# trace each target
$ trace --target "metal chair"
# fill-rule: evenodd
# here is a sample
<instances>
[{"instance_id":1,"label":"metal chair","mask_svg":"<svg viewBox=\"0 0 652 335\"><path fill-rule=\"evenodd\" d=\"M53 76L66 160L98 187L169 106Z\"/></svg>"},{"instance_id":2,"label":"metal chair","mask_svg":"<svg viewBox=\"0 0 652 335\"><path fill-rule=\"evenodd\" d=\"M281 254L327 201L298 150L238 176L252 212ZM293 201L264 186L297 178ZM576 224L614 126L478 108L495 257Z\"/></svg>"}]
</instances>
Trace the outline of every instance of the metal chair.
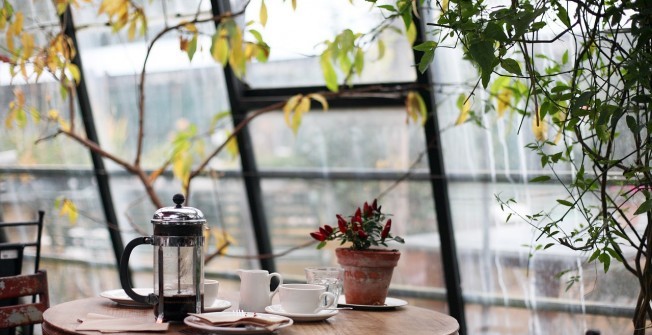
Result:
<instances>
[{"instance_id":1,"label":"metal chair","mask_svg":"<svg viewBox=\"0 0 652 335\"><path fill-rule=\"evenodd\" d=\"M43 322L42 314L49 306L49 295L47 279L47 273L44 271L39 271L34 274L5 277L0 277L0 287L3 287L0 291L0 299L14 299L27 296L33 296L38 295L40 301L24 304L20 304L0 307L0 329L13 328L21 326L38 324Z\"/></svg>"},{"instance_id":2,"label":"metal chair","mask_svg":"<svg viewBox=\"0 0 652 335\"><path fill-rule=\"evenodd\" d=\"M38 218L33 221L15 222L0 222L0 279L20 275L23 273L23 257L25 248L35 248L34 267L34 273L38 272L40 263L41 241L44 213L43 211L38 211ZM22 242L10 241L7 237L9 231L21 226L32 226L36 227L35 237L27 242ZM12 298L0 298L0 308L7 306L14 306L18 305L20 300L17 296ZM12 335L16 333L16 328L5 329L0 326L0 335ZM33 334L33 325L23 327L23 334ZM32 296L32 303L36 303L36 296Z\"/></svg>"}]
</instances>

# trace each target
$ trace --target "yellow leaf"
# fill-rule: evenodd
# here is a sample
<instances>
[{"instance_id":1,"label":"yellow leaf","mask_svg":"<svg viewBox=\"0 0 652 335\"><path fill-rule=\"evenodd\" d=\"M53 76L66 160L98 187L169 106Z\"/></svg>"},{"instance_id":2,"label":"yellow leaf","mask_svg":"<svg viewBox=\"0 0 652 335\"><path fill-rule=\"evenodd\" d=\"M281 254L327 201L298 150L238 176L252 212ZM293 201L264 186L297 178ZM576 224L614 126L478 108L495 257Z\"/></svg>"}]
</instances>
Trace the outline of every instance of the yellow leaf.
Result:
<instances>
[{"instance_id":1,"label":"yellow leaf","mask_svg":"<svg viewBox=\"0 0 652 335\"><path fill-rule=\"evenodd\" d=\"M134 20L130 21L128 29L128 40L134 40L136 33L136 22L137 21Z\"/></svg>"},{"instance_id":2,"label":"yellow leaf","mask_svg":"<svg viewBox=\"0 0 652 335\"><path fill-rule=\"evenodd\" d=\"M547 124L543 121L545 120L539 120L537 115L532 116L532 129L534 136L537 141L545 141L547 138Z\"/></svg>"},{"instance_id":3,"label":"yellow leaf","mask_svg":"<svg viewBox=\"0 0 652 335\"><path fill-rule=\"evenodd\" d=\"M411 45L413 45L417 35L416 24L415 26L414 22L411 22L410 25L406 31L406 35L409 43Z\"/></svg>"},{"instance_id":4,"label":"yellow leaf","mask_svg":"<svg viewBox=\"0 0 652 335\"><path fill-rule=\"evenodd\" d=\"M237 157L239 154L239 150L236 137L235 136L229 140L226 145L226 149L227 151L231 156L233 158ZM231 132L227 130L227 137L231 136Z\"/></svg>"},{"instance_id":5,"label":"yellow leaf","mask_svg":"<svg viewBox=\"0 0 652 335\"><path fill-rule=\"evenodd\" d=\"M68 122L62 118L58 118L59 128L64 131L70 131L71 128Z\"/></svg>"},{"instance_id":6,"label":"yellow leaf","mask_svg":"<svg viewBox=\"0 0 652 335\"><path fill-rule=\"evenodd\" d=\"M458 101L457 105L460 110L460 114L458 116L457 120L455 121L455 125L459 125L462 124L468 119L470 110L471 110L471 100L469 97L467 100L466 95L462 94L458 97Z\"/></svg>"},{"instance_id":7,"label":"yellow leaf","mask_svg":"<svg viewBox=\"0 0 652 335\"><path fill-rule=\"evenodd\" d=\"M195 24L189 23L187 24L185 24L184 27L185 29L192 33L197 33L198 31L197 26L196 28Z\"/></svg>"},{"instance_id":8,"label":"yellow leaf","mask_svg":"<svg viewBox=\"0 0 652 335\"><path fill-rule=\"evenodd\" d=\"M246 43L245 48L245 53L244 51L245 58L246 60L250 60L254 54L257 48L257 47L255 44L251 43Z\"/></svg>"},{"instance_id":9,"label":"yellow leaf","mask_svg":"<svg viewBox=\"0 0 652 335\"><path fill-rule=\"evenodd\" d=\"M307 95L314 100L320 102L324 111L327 111L329 108L328 102L322 94L314 93L312 94Z\"/></svg>"},{"instance_id":10,"label":"yellow leaf","mask_svg":"<svg viewBox=\"0 0 652 335\"><path fill-rule=\"evenodd\" d=\"M289 128L290 127L291 127L290 117L291 115L294 111L302 96L301 94L296 94L298 95L293 96L287 100L287 101L283 108L284 115L284 119Z\"/></svg>"},{"instance_id":11,"label":"yellow leaf","mask_svg":"<svg viewBox=\"0 0 652 335\"><path fill-rule=\"evenodd\" d=\"M71 224L76 224L78 216L78 212L76 206L73 201L72 201L68 199L64 199L61 205L59 212L59 216L64 216L64 215L68 216L68 218Z\"/></svg>"},{"instance_id":12,"label":"yellow leaf","mask_svg":"<svg viewBox=\"0 0 652 335\"><path fill-rule=\"evenodd\" d=\"M56 120L59 118L59 112L55 109L50 109L47 114L48 119L51 120L55 121Z\"/></svg>"},{"instance_id":13,"label":"yellow leaf","mask_svg":"<svg viewBox=\"0 0 652 335\"><path fill-rule=\"evenodd\" d=\"M246 69L246 59L244 53L244 49L242 31L237 27L230 36L230 47L229 64L237 77L242 78L245 73Z\"/></svg>"},{"instance_id":14,"label":"yellow leaf","mask_svg":"<svg viewBox=\"0 0 652 335\"><path fill-rule=\"evenodd\" d=\"M295 108L295 112L292 119L291 128L294 134L296 135L299 127L301 123L303 114L309 111L311 103L309 97L302 97L300 101Z\"/></svg>"},{"instance_id":15,"label":"yellow leaf","mask_svg":"<svg viewBox=\"0 0 652 335\"><path fill-rule=\"evenodd\" d=\"M165 171L165 167L162 167L152 172L149 176L149 178L148 178L151 183L155 182L158 177Z\"/></svg>"},{"instance_id":16,"label":"yellow leaf","mask_svg":"<svg viewBox=\"0 0 652 335\"><path fill-rule=\"evenodd\" d=\"M218 250L220 254L226 254L228 250L228 246L231 245L236 244L236 241L233 236L229 234L226 230L220 229L216 229L211 231L211 235L215 238L215 246L216 250Z\"/></svg>"},{"instance_id":17,"label":"yellow leaf","mask_svg":"<svg viewBox=\"0 0 652 335\"><path fill-rule=\"evenodd\" d=\"M15 17L14 21L12 23L7 31L7 35L11 32L12 35L17 36L21 34L23 30L23 24L24 18L23 13L19 11L19 12L14 13Z\"/></svg>"},{"instance_id":18,"label":"yellow leaf","mask_svg":"<svg viewBox=\"0 0 652 335\"><path fill-rule=\"evenodd\" d=\"M21 36L21 41L23 48L23 55L22 55L24 59L27 59L31 57L34 49L34 40L33 35L26 32L23 32Z\"/></svg>"},{"instance_id":19,"label":"yellow leaf","mask_svg":"<svg viewBox=\"0 0 652 335\"><path fill-rule=\"evenodd\" d=\"M30 110L30 115L34 123L39 123L41 118L41 116L38 110L34 107L33 106Z\"/></svg>"},{"instance_id":20,"label":"yellow leaf","mask_svg":"<svg viewBox=\"0 0 652 335\"><path fill-rule=\"evenodd\" d=\"M385 50L386 50L385 44L382 40L378 40L378 55L377 60L379 60L383 58L385 54Z\"/></svg>"},{"instance_id":21,"label":"yellow leaf","mask_svg":"<svg viewBox=\"0 0 652 335\"><path fill-rule=\"evenodd\" d=\"M260 12L259 17L260 15L260 21L263 27L265 27L267 22L268 17L267 8L264 0L263 0L261 5Z\"/></svg>"},{"instance_id":22,"label":"yellow leaf","mask_svg":"<svg viewBox=\"0 0 652 335\"><path fill-rule=\"evenodd\" d=\"M497 104L497 108L498 117L500 118L504 116L505 112L508 108L510 105L511 99L513 94L512 90L511 90L507 88L503 88L496 98Z\"/></svg>"},{"instance_id":23,"label":"yellow leaf","mask_svg":"<svg viewBox=\"0 0 652 335\"><path fill-rule=\"evenodd\" d=\"M448 10L449 6L449 0L442 0L441 5L442 14L444 13Z\"/></svg>"},{"instance_id":24,"label":"yellow leaf","mask_svg":"<svg viewBox=\"0 0 652 335\"><path fill-rule=\"evenodd\" d=\"M226 30L222 28L219 32L214 35L211 47L211 54L213 58L218 62L223 65L223 66L227 64L229 53L229 47L227 39Z\"/></svg>"},{"instance_id":25,"label":"yellow leaf","mask_svg":"<svg viewBox=\"0 0 652 335\"><path fill-rule=\"evenodd\" d=\"M14 95L16 99L17 106L18 108L22 108L25 104L25 96L23 91L19 88L15 88L13 91Z\"/></svg>"},{"instance_id":26,"label":"yellow leaf","mask_svg":"<svg viewBox=\"0 0 652 335\"><path fill-rule=\"evenodd\" d=\"M77 82L77 85L80 81L81 77L79 69L76 64L69 63L66 67L76 84Z\"/></svg>"},{"instance_id":27,"label":"yellow leaf","mask_svg":"<svg viewBox=\"0 0 652 335\"><path fill-rule=\"evenodd\" d=\"M297 4L297 0L292 0L292 6L293 10L296 10Z\"/></svg>"},{"instance_id":28,"label":"yellow leaf","mask_svg":"<svg viewBox=\"0 0 652 335\"><path fill-rule=\"evenodd\" d=\"M188 185L188 178L190 174L191 168L191 156L185 151L183 151L173 157L173 174L177 179L181 181L184 187Z\"/></svg>"}]
</instances>

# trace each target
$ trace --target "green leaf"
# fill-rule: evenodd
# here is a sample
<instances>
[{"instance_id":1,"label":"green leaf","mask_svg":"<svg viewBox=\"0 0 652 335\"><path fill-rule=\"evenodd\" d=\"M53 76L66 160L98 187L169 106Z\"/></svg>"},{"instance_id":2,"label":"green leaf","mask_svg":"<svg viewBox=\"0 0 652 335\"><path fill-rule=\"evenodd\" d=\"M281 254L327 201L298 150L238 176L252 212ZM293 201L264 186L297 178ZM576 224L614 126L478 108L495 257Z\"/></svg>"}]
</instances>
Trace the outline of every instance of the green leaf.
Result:
<instances>
[{"instance_id":1,"label":"green leaf","mask_svg":"<svg viewBox=\"0 0 652 335\"><path fill-rule=\"evenodd\" d=\"M587 262L589 263L594 261L601 253L602 252L598 249L597 248L589 258Z\"/></svg>"},{"instance_id":2,"label":"green leaf","mask_svg":"<svg viewBox=\"0 0 652 335\"><path fill-rule=\"evenodd\" d=\"M489 22L486 27L484 32L485 36L491 39L493 39L497 41L504 42L508 40L508 39L502 27L499 25L493 22Z\"/></svg>"},{"instance_id":3,"label":"green leaf","mask_svg":"<svg viewBox=\"0 0 652 335\"><path fill-rule=\"evenodd\" d=\"M191 40L188 45L187 53L190 60L192 61L192 60L197 49L198 35L199 34L194 34L192 39Z\"/></svg>"},{"instance_id":4,"label":"green leaf","mask_svg":"<svg viewBox=\"0 0 652 335\"><path fill-rule=\"evenodd\" d=\"M568 15L567 11L563 5L562 5L557 1L554 2L557 15L557 16L564 25L568 28L570 28L571 24L570 23L570 19Z\"/></svg>"},{"instance_id":5,"label":"green leaf","mask_svg":"<svg viewBox=\"0 0 652 335\"><path fill-rule=\"evenodd\" d=\"M377 60L379 60L383 58L385 54L385 50L386 50L385 44L382 40L378 40L378 45L377 43L378 49L378 56Z\"/></svg>"},{"instance_id":6,"label":"green leaf","mask_svg":"<svg viewBox=\"0 0 652 335\"><path fill-rule=\"evenodd\" d=\"M564 65L568 63L569 57L569 52L567 49L562 56L562 64L564 64Z\"/></svg>"},{"instance_id":7,"label":"green leaf","mask_svg":"<svg viewBox=\"0 0 652 335\"><path fill-rule=\"evenodd\" d=\"M319 249L321 249L326 246L327 242L326 244L326 241L321 241L317 246L316 248Z\"/></svg>"},{"instance_id":8,"label":"green leaf","mask_svg":"<svg viewBox=\"0 0 652 335\"><path fill-rule=\"evenodd\" d=\"M491 41L481 40L476 40L471 42L469 46L469 56L479 65L481 72L482 83L484 88L487 88L493 70L496 62L496 58L494 54L493 44Z\"/></svg>"},{"instance_id":9,"label":"green leaf","mask_svg":"<svg viewBox=\"0 0 652 335\"><path fill-rule=\"evenodd\" d=\"M357 48L354 59L354 66L355 72L360 76L362 72L364 67L364 54L361 48Z\"/></svg>"},{"instance_id":10,"label":"green leaf","mask_svg":"<svg viewBox=\"0 0 652 335\"><path fill-rule=\"evenodd\" d=\"M413 49L419 51L426 52L433 49L437 46L437 43L433 41L427 41L413 47Z\"/></svg>"},{"instance_id":11,"label":"green leaf","mask_svg":"<svg viewBox=\"0 0 652 335\"><path fill-rule=\"evenodd\" d=\"M608 253L602 253L598 258L598 260L602 263L603 263L604 272L606 273L609 270L611 258Z\"/></svg>"},{"instance_id":12,"label":"green leaf","mask_svg":"<svg viewBox=\"0 0 652 335\"><path fill-rule=\"evenodd\" d=\"M626 118L626 122L629 128L632 132L633 133L638 133L638 126L634 117L630 115L627 115Z\"/></svg>"},{"instance_id":13,"label":"green leaf","mask_svg":"<svg viewBox=\"0 0 652 335\"><path fill-rule=\"evenodd\" d=\"M532 179L528 182L542 182L550 180L551 178L550 176L542 175L544 176L539 176Z\"/></svg>"},{"instance_id":14,"label":"green leaf","mask_svg":"<svg viewBox=\"0 0 652 335\"><path fill-rule=\"evenodd\" d=\"M516 60L509 58L504 58L500 63L502 68L511 73L518 75L522 75L522 72L519 64Z\"/></svg>"},{"instance_id":15,"label":"green leaf","mask_svg":"<svg viewBox=\"0 0 652 335\"><path fill-rule=\"evenodd\" d=\"M397 10L394 6L390 5L380 5L376 7L387 10L393 12L397 12Z\"/></svg>"},{"instance_id":16,"label":"green leaf","mask_svg":"<svg viewBox=\"0 0 652 335\"><path fill-rule=\"evenodd\" d=\"M336 93L338 90L337 74L336 73L330 58L330 52L327 51L322 54L320 58L320 63L322 70L323 75L328 89Z\"/></svg>"},{"instance_id":17,"label":"green leaf","mask_svg":"<svg viewBox=\"0 0 652 335\"><path fill-rule=\"evenodd\" d=\"M427 70L428 66L432 63L434 56L434 50L427 50L422 56L418 65L418 68L419 72L423 74Z\"/></svg>"},{"instance_id":18,"label":"green leaf","mask_svg":"<svg viewBox=\"0 0 652 335\"><path fill-rule=\"evenodd\" d=\"M560 199L555 200L560 204L565 206L572 207L575 205L573 203L566 200Z\"/></svg>"},{"instance_id":19,"label":"green leaf","mask_svg":"<svg viewBox=\"0 0 652 335\"><path fill-rule=\"evenodd\" d=\"M640 205L636 211L635 210L634 215L637 215L648 212L651 210L652 210L652 199L648 199Z\"/></svg>"}]
</instances>

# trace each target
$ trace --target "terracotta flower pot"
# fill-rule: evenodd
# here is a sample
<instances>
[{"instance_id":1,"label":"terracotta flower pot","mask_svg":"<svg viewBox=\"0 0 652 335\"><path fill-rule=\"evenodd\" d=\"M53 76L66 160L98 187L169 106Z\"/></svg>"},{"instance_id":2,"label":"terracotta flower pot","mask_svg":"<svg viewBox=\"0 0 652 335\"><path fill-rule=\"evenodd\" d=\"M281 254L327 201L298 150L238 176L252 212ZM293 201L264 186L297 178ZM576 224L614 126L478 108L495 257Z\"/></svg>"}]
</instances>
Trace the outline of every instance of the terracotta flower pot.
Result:
<instances>
[{"instance_id":1,"label":"terracotta flower pot","mask_svg":"<svg viewBox=\"0 0 652 335\"><path fill-rule=\"evenodd\" d=\"M336 248L336 255L340 265L344 270L344 292L347 304L372 305L383 305L386 299L394 268L397 264L400 257L400 252L396 250L354 250L347 248Z\"/></svg>"}]
</instances>

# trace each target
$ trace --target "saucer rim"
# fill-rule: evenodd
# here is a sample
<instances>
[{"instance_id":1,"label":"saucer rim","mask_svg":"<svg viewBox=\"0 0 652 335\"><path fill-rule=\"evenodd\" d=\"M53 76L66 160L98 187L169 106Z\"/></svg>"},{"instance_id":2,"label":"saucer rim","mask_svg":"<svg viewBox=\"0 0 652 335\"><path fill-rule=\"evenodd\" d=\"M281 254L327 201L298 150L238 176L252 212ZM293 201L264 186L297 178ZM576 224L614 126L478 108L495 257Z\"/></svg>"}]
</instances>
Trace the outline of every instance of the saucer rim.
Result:
<instances>
[{"instance_id":1,"label":"saucer rim","mask_svg":"<svg viewBox=\"0 0 652 335\"><path fill-rule=\"evenodd\" d=\"M320 318L324 317L326 318L338 314L339 310L322 310L317 313L291 313L286 311L282 308L281 304L274 304L265 307L265 311L269 313L275 314L288 317L307 318ZM281 312L283 314L277 314Z\"/></svg>"}]
</instances>

